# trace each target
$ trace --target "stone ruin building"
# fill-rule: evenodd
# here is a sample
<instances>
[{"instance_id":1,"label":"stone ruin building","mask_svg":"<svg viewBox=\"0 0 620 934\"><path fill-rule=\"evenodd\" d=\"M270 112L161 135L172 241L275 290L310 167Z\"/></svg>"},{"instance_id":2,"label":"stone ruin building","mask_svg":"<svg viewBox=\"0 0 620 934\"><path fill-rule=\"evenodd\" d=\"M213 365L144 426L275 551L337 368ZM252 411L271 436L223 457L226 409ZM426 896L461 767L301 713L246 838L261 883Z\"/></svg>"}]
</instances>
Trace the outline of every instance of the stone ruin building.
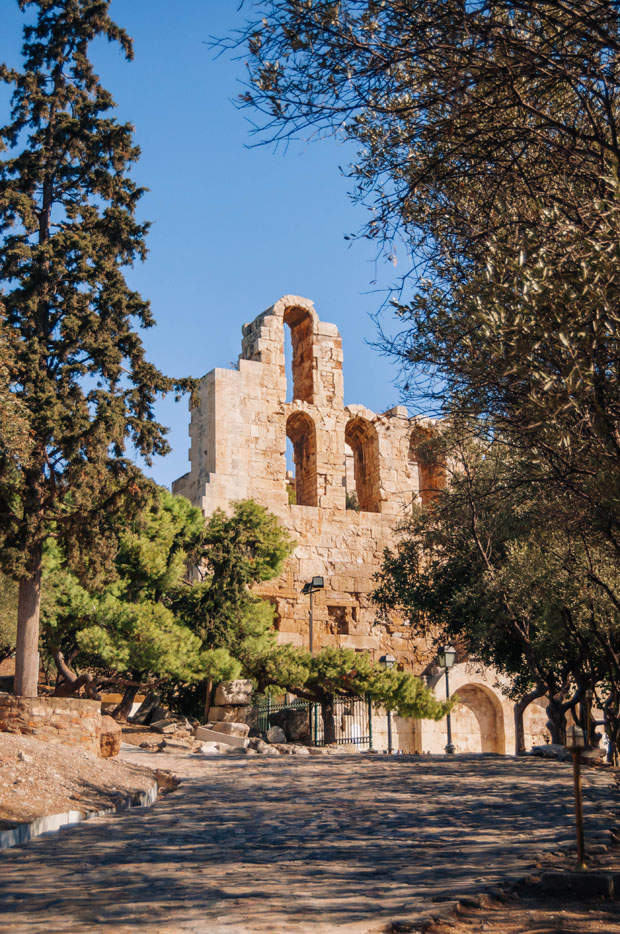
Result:
<instances>
[{"instance_id":1,"label":"stone ruin building","mask_svg":"<svg viewBox=\"0 0 620 934\"><path fill-rule=\"evenodd\" d=\"M258 592L274 603L278 641L308 646L308 597L300 594L305 583L320 574L326 586L314 596L314 648L332 645L368 651L376 658L391 653L404 668L425 674L442 698L444 682L432 667L432 653L426 644L413 637L407 619L380 620L372 602L373 576L381 562L384 549L395 544L398 526L416 500L425 503L442 483L442 472L424 463L418 448L433 426L429 419L411 419L406 408L398 406L378 415L362 405L344 405L341 339L336 325L320 320L311 301L297 296L285 296L243 328L242 348L237 368L212 370L200 381L199 406L191 410L190 471L173 483L173 492L186 497L207 515L220 506L226 511L232 501L251 497L277 515L298 544L281 577L260 587ZM497 677L466 661L452 670L451 686L463 700L452 716L454 741L458 751L514 751L513 707L497 686ZM445 744L445 723L415 722L394 718L398 745L405 751L440 752ZM542 707L531 707L526 726L531 741L538 740L545 718ZM289 327L292 347L292 392L287 392L284 328ZM287 471L287 438L291 442L294 471ZM374 730L380 746L381 731Z\"/></svg>"}]
</instances>

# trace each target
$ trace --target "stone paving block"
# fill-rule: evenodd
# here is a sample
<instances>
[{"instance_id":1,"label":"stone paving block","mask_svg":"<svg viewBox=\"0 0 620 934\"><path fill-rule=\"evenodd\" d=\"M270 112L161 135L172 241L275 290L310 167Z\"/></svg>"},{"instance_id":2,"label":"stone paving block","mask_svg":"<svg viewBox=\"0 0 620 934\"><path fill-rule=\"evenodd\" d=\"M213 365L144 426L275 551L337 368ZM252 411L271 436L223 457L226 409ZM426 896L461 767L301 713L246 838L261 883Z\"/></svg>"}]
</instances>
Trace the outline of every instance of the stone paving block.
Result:
<instances>
[{"instance_id":1,"label":"stone paving block","mask_svg":"<svg viewBox=\"0 0 620 934\"><path fill-rule=\"evenodd\" d=\"M120 755L132 763L161 765L184 778L176 792L160 799L153 808L118 818L103 818L11 850L9 859L0 854L0 934L190 934L266 934L379 934L397 923L421 925L450 912L459 898L482 898L508 881L532 873L542 853L555 854L572 843L572 769L566 764L530 758L425 757L319 756L230 757L176 756L123 747ZM615 788L605 772L584 773L585 845L610 839L608 811L615 803Z\"/></svg>"}]
</instances>

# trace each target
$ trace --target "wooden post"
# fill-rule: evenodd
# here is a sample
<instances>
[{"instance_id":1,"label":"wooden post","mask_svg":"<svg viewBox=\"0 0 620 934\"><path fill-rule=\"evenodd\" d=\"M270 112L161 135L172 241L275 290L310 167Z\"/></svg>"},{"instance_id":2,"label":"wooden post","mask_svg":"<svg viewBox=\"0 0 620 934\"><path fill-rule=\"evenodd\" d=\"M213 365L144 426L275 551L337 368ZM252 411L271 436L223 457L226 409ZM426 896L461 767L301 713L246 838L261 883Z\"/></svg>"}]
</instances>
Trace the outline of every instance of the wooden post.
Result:
<instances>
[{"instance_id":1,"label":"wooden post","mask_svg":"<svg viewBox=\"0 0 620 934\"><path fill-rule=\"evenodd\" d=\"M584 830L581 781L580 771L581 751L580 747L570 747L573 763L573 770L575 805L578 863L580 869L586 869L584 838Z\"/></svg>"}]
</instances>

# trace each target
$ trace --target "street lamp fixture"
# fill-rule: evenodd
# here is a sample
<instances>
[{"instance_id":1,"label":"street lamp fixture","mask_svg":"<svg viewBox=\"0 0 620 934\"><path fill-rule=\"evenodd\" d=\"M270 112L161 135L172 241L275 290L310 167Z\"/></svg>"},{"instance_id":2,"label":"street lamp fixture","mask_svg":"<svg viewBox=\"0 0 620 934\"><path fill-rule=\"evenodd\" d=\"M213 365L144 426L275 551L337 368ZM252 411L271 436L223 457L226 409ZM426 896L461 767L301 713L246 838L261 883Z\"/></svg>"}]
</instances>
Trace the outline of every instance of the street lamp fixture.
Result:
<instances>
[{"instance_id":1,"label":"street lamp fixture","mask_svg":"<svg viewBox=\"0 0 620 934\"><path fill-rule=\"evenodd\" d=\"M583 729L573 724L567 729L566 745L572 755L573 768L577 846L579 869L586 869L585 856L583 811L582 804L581 779L580 775L581 753L586 744Z\"/></svg>"},{"instance_id":2,"label":"street lamp fixture","mask_svg":"<svg viewBox=\"0 0 620 934\"><path fill-rule=\"evenodd\" d=\"M383 668L389 670L396 664L396 658L390 654L380 656L379 663ZM390 756L393 752L392 743L392 734L391 711L388 707L387 712L387 721L388 743L388 747L387 751Z\"/></svg>"},{"instance_id":3,"label":"street lamp fixture","mask_svg":"<svg viewBox=\"0 0 620 934\"><path fill-rule=\"evenodd\" d=\"M437 660L439 667L445 670L445 680L446 700L450 699L449 682L449 671L455 664L457 653L453 647L448 645L443 648L438 654ZM449 711L447 717L447 743L445 747L446 754L454 754L455 748L452 742L451 719Z\"/></svg>"},{"instance_id":4,"label":"street lamp fixture","mask_svg":"<svg viewBox=\"0 0 620 934\"><path fill-rule=\"evenodd\" d=\"M310 598L309 609L309 650L312 655L313 653L313 594L319 590L324 589L324 578L321 576L314 576L310 581L305 583L302 589L302 594L309 594Z\"/></svg>"}]
</instances>

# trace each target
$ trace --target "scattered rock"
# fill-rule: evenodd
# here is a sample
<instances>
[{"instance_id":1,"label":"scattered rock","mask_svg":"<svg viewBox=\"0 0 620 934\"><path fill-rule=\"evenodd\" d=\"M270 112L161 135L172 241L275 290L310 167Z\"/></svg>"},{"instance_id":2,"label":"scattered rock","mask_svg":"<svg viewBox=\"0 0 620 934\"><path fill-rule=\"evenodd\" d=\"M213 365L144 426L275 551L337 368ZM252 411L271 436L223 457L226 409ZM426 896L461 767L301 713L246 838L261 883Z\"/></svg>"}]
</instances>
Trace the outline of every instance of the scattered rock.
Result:
<instances>
[{"instance_id":1,"label":"scattered rock","mask_svg":"<svg viewBox=\"0 0 620 934\"><path fill-rule=\"evenodd\" d=\"M175 720L165 719L151 723L150 728L154 732L162 734L170 734L175 732L177 728L177 724Z\"/></svg>"},{"instance_id":2,"label":"scattered rock","mask_svg":"<svg viewBox=\"0 0 620 934\"><path fill-rule=\"evenodd\" d=\"M188 752L192 752L194 748L194 743L188 743L181 741L177 741L174 739L164 739L158 746L159 750L172 753L179 752L187 753Z\"/></svg>"},{"instance_id":3,"label":"scattered rock","mask_svg":"<svg viewBox=\"0 0 620 934\"><path fill-rule=\"evenodd\" d=\"M102 758L111 758L117 756L120 752L123 734L121 725L110 716L104 715L101 719L100 754Z\"/></svg>"},{"instance_id":4,"label":"scattered rock","mask_svg":"<svg viewBox=\"0 0 620 934\"><path fill-rule=\"evenodd\" d=\"M266 734L267 739L269 743L276 744L282 744L286 743L286 736L283 729L278 726L273 726L269 728Z\"/></svg>"},{"instance_id":5,"label":"scattered rock","mask_svg":"<svg viewBox=\"0 0 620 934\"><path fill-rule=\"evenodd\" d=\"M207 742L200 745L199 752L204 755L216 755L221 754L225 750L229 748L233 748L220 743L212 742Z\"/></svg>"},{"instance_id":6,"label":"scattered rock","mask_svg":"<svg viewBox=\"0 0 620 934\"><path fill-rule=\"evenodd\" d=\"M252 693L252 682L248 680L239 679L237 680L223 682L218 685L215 695L215 706L221 706L239 705L244 706L250 704Z\"/></svg>"},{"instance_id":7,"label":"scattered rock","mask_svg":"<svg viewBox=\"0 0 620 934\"><path fill-rule=\"evenodd\" d=\"M21 749L18 753L17 758L23 762L28 763L32 762L32 757L28 755L22 750ZM106 718L104 719L108 719L110 718Z\"/></svg>"},{"instance_id":8,"label":"scattered rock","mask_svg":"<svg viewBox=\"0 0 620 934\"><path fill-rule=\"evenodd\" d=\"M571 754L567 748L560 744L546 744L544 745L534 746L531 751L531 755L561 761L571 761Z\"/></svg>"}]
</instances>

